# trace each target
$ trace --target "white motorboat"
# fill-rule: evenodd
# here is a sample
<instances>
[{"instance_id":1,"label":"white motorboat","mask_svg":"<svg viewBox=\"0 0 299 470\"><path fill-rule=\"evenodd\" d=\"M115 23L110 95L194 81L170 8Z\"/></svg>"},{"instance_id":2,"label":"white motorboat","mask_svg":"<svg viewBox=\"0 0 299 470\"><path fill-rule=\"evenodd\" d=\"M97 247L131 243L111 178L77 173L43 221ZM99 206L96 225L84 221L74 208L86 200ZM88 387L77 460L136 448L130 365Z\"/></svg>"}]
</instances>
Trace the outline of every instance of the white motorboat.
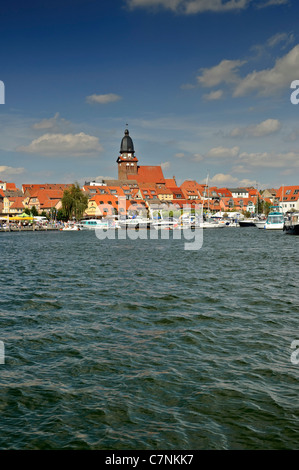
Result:
<instances>
[{"instance_id":1,"label":"white motorboat","mask_svg":"<svg viewBox=\"0 0 299 470\"><path fill-rule=\"evenodd\" d=\"M60 230L65 231L79 231L80 229L78 225L74 224L67 224Z\"/></svg>"},{"instance_id":2,"label":"white motorboat","mask_svg":"<svg viewBox=\"0 0 299 470\"><path fill-rule=\"evenodd\" d=\"M114 220L116 219L105 218L103 219L86 219L81 221L78 225L81 230L87 230L104 229L115 228L119 228L118 222Z\"/></svg>"},{"instance_id":3,"label":"white motorboat","mask_svg":"<svg viewBox=\"0 0 299 470\"><path fill-rule=\"evenodd\" d=\"M255 222L255 226L260 229L264 229L265 228L266 220L265 218L264 220L260 220Z\"/></svg>"},{"instance_id":4,"label":"white motorboat","mask_svg":"<svg viewBox=\"0 0 299 470\"><path fill-rule=\"evenodd\" d=\"M185 229L189 228L193 229L202 228L202 217L188 214L186 215L180 216L178 223L178 229Z\"/></svg>"},{"instance_id":5,"label":"white motorboat","mask_svg":"<svg viewBox=\"0 0 299 470\"><path fill-rule=\"evenodd\" d=\"M118 223L121 228L129 229L131 228L135 229L144 228L150 228L152 221L153 220L141 217L136 216L138 217L126 219L119 219Z\"/></svg>"},{"instance_id":6,"label":"white motorboat","mask_svg":"<svg viewBox=\"0 0 299 470\"><path fill-rule=\"evenodd\" d=\"M202 224L202 228L206 229L209 228L223 228L226 226L225 223L221 223L216 219L210 218L208 219L203 221Z\"/></svg>"},{"instance_id":7,"label":"white motorboat","mask_svg":"<svg viewBox=\"0 0 299 470\"><path fill-rule=\"evenodd\" d=\"M280 212L270 212L265 223L265 227L263 227L267 230L283 230L284 226L284 217L282 213Z\"/></svg>"},{"instance_id":8,"label":"white motorboat","mask_svg":"<svg viewBox=\"0 0 299 470\"><path fill-rule=\"evenodd\" d=\"M151 227L152 227L157 230L164 229L172 230L178 227L179 225L179 223L177 219L169 218L160 218L162 219L153 220Z\"/></svg>"}]
</instances>

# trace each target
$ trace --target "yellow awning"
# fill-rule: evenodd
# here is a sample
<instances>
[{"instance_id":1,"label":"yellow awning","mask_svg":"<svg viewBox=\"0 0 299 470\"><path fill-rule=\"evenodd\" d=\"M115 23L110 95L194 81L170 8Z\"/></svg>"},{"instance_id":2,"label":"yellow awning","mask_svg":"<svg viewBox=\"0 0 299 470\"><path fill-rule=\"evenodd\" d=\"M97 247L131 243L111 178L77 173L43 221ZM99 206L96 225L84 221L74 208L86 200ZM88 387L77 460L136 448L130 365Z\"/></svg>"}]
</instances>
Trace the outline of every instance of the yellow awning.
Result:
<instances>
[{"instance_id":1,"label":"yellow awning","mask_svg":"<svg viewBox=\"0 0 299 470\"><path fill-rule=\"evenodd\" d=\"M16 220L20 220L18 221L25 220L33 220L33 217L28 216L26 217L14 216L16 217L11 217L10 216L9 221Z\"/></svg>"}]
</instances>

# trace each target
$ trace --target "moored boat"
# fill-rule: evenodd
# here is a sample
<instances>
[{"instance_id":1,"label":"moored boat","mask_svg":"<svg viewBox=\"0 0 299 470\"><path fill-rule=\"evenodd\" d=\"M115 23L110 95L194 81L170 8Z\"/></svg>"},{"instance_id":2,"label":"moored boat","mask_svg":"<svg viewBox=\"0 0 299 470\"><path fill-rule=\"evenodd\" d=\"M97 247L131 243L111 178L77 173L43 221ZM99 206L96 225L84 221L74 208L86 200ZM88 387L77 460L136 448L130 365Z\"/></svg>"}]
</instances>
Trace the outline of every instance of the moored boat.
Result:
<instances>
[{"instance_id":1,"label":"moored boat","mask_svg":"<svg viewBox=\"0 0 299 470\"><path fill-rule=\"evenodd\" d=\"M158 230L162 229L166 229L171 230L177 228L179 225L179 223L177 219L171 218L162 218L160 219L154 220L151 225L154 229Z\"/></svg>"},{"instance_id":2,"label":"moored boat","mask_svg":"<svg viewBox=\"0 0 299 470\"><path fill-rule=\"evenodd\" d=\"M135 229L146 228L144 229L150 228L152 221L153 220L149 219L137 216L138 217L126 219L119 219L118 223L121 228L128 229L133 228L131 229Z\"/></svg>"},{"instance_id":3,"label":"moored boat","mask_svg":"<svg viewBox=\"0 0 299 470\"><path fill-rule=\"evenodd\" d=\"M113 219L105 218L103 219L87 219L81 220L79 224L78 222L78 227L82 230L90 230L101 229L118 228L119 226L115 220Z\"/></svg>"},{"instance_id":4,"label":"moored boat","mask_svg":"<svg viewBox=\"0 0 299 470\"><path fill-rule=\"evenodd\" d=\"M255 226L260 229L264 229L265 227L266 219L262 220L260 220L255 222Z\"/></svg>"},{"instance_id":5,"label":"moored boat","mask_svg":"<svg viewBox=\"0 0 299 470\"><path fill-rule=\"evenodd\" d=\"M286 234L299 235L299 212L294 212L296 213L292 213L285 221L283 229L284 230Z\"/></svg>"},{"instance_id":6,"label":"moored boat","mask_svg":"<svg viewBox=\"0 0 299 470\"><path fill-rule=\"evenodd\" d=\"M255 225L256 219L252 218L246 218L248 219L239 220L239 226L242 227L254 227Z\"/></svg>"},{"instance_id":7,"label":"moored boat","mask_svg":"<svg viewBox=\"0 0 299 470\"><path fill-rule=\"evenodd\" d=\"M215 228L224 228L226 225L223 223L219 223L219 221L211 219L207 219L202 222L202 228L206 229L210 228L214 229Z\"/></svg>"},{"instance_id":8,"label":"moored boat","mask_svg":"<svg viewBox=\"0 0 299 470\"><path fill-rule=\"evenodd\" d=\"M76 224L68 223L66 224L65 224L63 228L62 227L61 231L79 231L80 229L78 225Z\"/></svg>"},{"instance_id":9,"label":"moored boat","mask_svg":"<svg viewBox=\"0 0 299 470\"><path fill-rule=\"evenodd\" d=\"M279 207L277 206L273 206L271 212L270 211L266 220L264 228L267 230L283 230L284 226L284 216Z\"/></svg>"}]
</instances>

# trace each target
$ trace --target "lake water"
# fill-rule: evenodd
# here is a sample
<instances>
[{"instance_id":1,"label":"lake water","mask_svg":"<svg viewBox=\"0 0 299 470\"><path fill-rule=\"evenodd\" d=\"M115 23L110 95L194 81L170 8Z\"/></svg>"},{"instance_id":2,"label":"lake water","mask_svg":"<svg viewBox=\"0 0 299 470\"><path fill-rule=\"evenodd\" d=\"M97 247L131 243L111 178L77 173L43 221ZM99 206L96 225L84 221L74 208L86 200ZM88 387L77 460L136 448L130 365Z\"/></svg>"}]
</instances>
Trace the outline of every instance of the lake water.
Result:
<instances>
[{"instance_id":1,"label":"lake water","mask_svg":"<svg viewBox=\"0 0 299 470\"><path fill-rule=\"evenodd\" d=\"M0 449L220 449L298 449L299 413L299 354L290 345L299 338L298 278L299 238L276 231L259 230L253 227L205 230L202 249L186 252L183 239L147 240L98 240L93 232L0 233L1 261L0 339L5 347L5 363L0 365Z\"/></svg>"}]
</instances>

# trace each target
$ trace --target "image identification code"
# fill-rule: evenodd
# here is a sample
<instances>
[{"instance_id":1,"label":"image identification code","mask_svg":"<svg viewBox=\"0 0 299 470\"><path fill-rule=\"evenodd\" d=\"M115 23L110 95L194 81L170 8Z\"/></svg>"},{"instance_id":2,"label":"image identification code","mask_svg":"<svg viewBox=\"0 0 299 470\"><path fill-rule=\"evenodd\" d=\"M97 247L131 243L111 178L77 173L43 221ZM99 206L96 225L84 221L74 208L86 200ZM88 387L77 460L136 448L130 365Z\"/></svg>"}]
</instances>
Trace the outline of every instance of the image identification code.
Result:
<instances>
[{"instance_id":1,"label":"image identification code","mask_svg":"<svg viewBox=\"0 0 299 470\"><path fill-rule=\"evenodd\" d=\"M169 454L171 455L163 454L153 454L146 458L142 458L138 456L130 457L132 456L118 456L114 454L112 456L106 457L105 462L106 465L130 465L134 468L143 463L148 463L152 465L190 465L193 458L193 454L184 454L186 455L178 454Z\"/></svg>"}]
</instances>

